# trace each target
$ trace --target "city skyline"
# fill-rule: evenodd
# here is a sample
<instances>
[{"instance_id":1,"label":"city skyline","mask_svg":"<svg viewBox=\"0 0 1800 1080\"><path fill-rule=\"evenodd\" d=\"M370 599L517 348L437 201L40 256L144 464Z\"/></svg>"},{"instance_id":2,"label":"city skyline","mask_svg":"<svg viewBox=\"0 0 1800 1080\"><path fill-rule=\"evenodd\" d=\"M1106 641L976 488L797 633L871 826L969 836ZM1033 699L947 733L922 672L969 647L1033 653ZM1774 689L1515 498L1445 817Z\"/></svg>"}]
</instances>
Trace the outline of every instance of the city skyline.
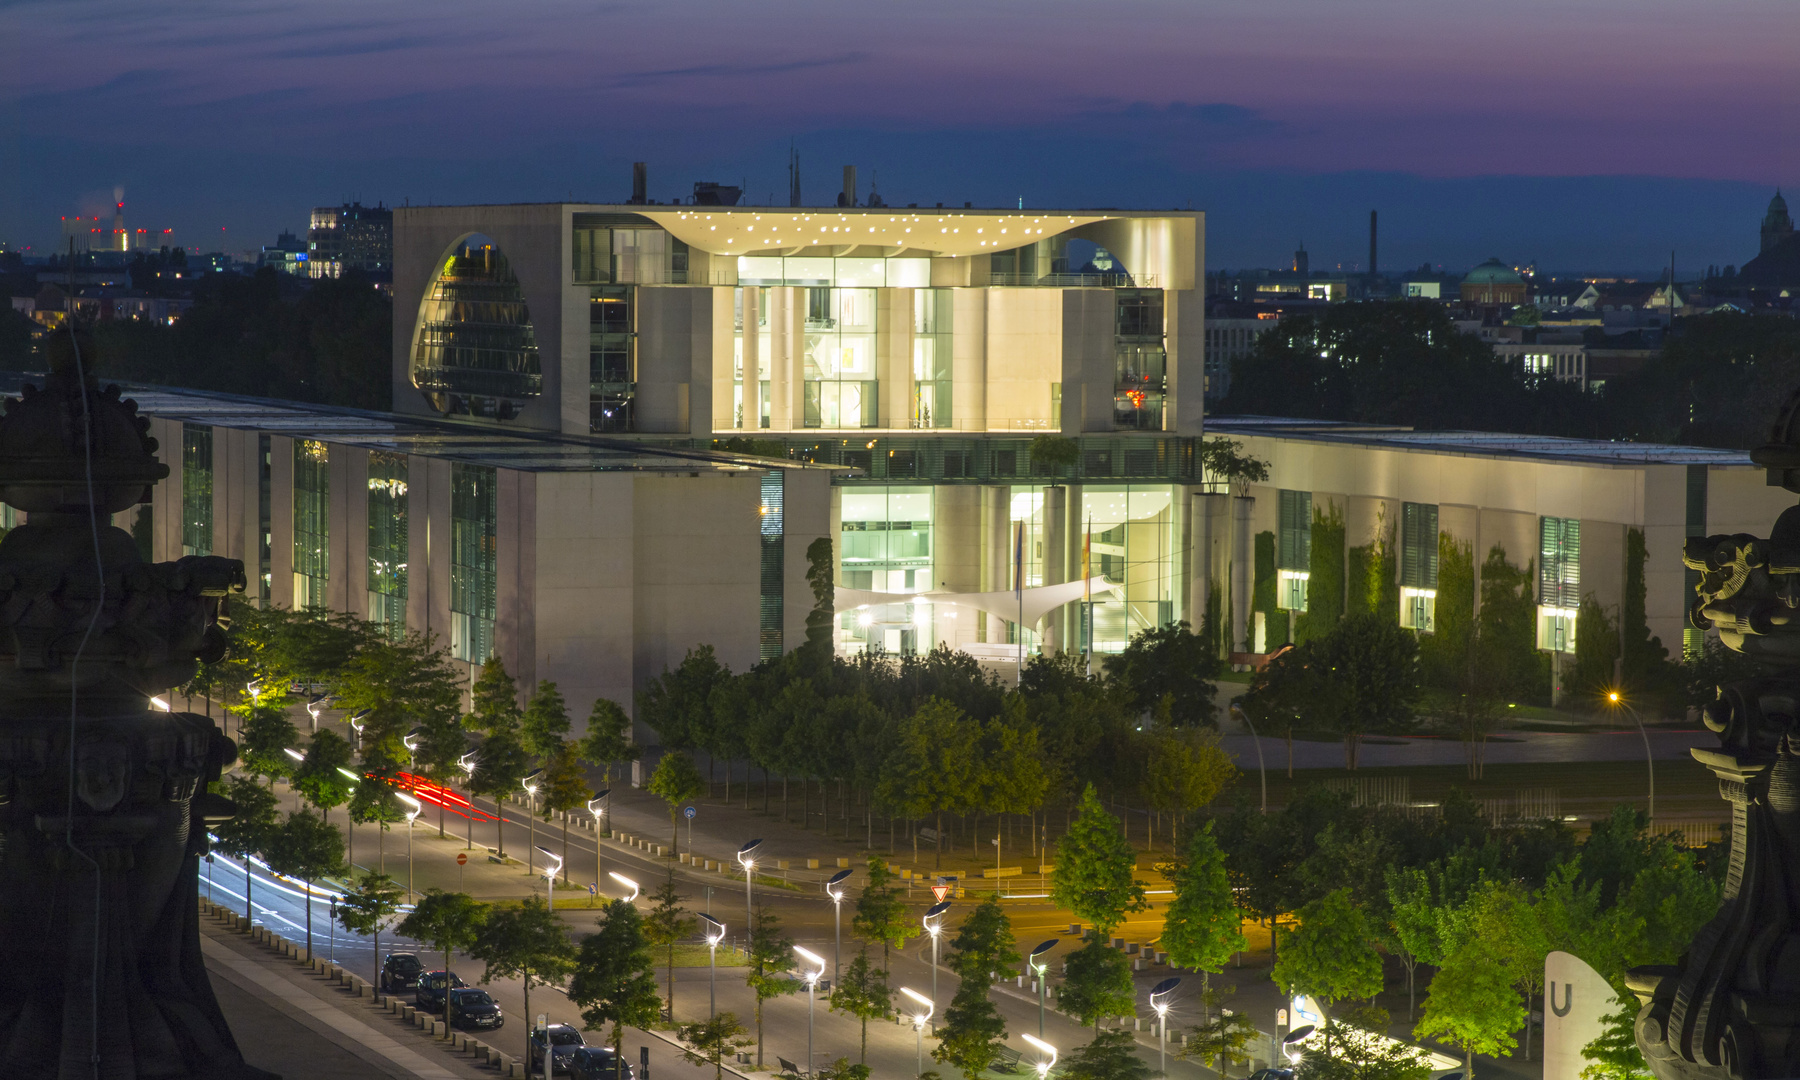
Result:
<instances>
[{"instance_id":1,"label":"city skyline","mask_svg":"<svg viewBox=\"0 0 1800 1080\"><path fill-rule=\"evenodd\" d=\"M530 18L455 3L429 22L334 4L147 12L116 3L0 5L0 55L18 75L0 101L0 142L15 150L0 177L0 241L45 249L61 216L94 211L124 184L128 211L201 247L252 248L301 223L307 208L357 197L368 203L623 199L632 160L650 161L651 198L682 197L698 179L744 184L747 202L785 201L788 146L799 149L806 203L829 203L849 163L891 203L1206 209L1210 266L1278 265L1303 241L1319 266L1361 265L1368 209L1382 210L1382 267L1469 266L1490 255L1557 268L1644 272L1666 263L1669 249L1689 268L1747 260L1757 219L1788 164L1781 156L1796 90L1780 79L1796 33L1763 4L1724 3L1699 19L1672 4L1596 5L1575 12L1531 1L1454 14L1407 0L1370 5L1219 4L1203 12L1156 2L1110 7L915 4L904 21L798 2L753 15L700 2L677 9L533 4Z\"/></svg>"}]
</instances>

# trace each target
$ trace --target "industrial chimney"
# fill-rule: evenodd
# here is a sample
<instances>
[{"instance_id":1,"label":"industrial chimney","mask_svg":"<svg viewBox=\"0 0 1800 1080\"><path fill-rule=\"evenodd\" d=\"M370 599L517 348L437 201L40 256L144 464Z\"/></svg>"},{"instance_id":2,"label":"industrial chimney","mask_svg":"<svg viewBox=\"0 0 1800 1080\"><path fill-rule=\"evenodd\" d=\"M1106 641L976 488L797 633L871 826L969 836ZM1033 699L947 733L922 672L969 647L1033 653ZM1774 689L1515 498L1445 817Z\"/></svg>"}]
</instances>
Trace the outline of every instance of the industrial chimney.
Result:
<instances>
[{"instance_id":1,"label":"industrial chimney","mask_svg":"<svg viewBox=\"0 0 1800 1080\"><path fill-rule=\"evenodd\" d=\"M1371 209L1369 225L1369 249L1368 273L1371 279L1377 274L1377 211Z\"/></svg>"},{"instance_id":2,"label":"industrial chimney","mask_svg":"<svg viewBox=\"0 0 1800 1080\"><path fill-rule=\"evenodd\" d=\"M631 205L643 205L647 203L647 162L634 162L632 169L632 194L629 201Z\"/></svg>"},{"instance_id":3,"label":"industrial chimney","mask_svg":"<svg viewBox=\"0 0 1800 1080\"><path fill-rule=\"evenodd\" d=\"M838 199L837 205L844 207L853 207L857 205L857 170L855 165L846 165L843 169L843 190Z\"/></svg>"}]
</instances>

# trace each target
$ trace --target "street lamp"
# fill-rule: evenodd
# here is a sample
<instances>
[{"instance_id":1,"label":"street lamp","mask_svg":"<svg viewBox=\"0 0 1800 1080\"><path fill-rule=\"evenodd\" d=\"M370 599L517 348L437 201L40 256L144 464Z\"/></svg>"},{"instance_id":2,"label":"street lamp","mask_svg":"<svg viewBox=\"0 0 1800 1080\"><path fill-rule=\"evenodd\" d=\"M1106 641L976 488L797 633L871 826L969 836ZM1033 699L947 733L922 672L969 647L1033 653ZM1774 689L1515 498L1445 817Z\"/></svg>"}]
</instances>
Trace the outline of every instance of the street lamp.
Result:
<instances>
[{"instance_id":1,"label":"street lamp","mask_svg":"<svg viewBox=\"0 0 1800 1080\"><path fill-rule=\"evenodd\" d=\"M406 816L408 828L408 893L410 897L414 892L413 857L413 827L415 819L423 811L423 805L416 799L406 794L397 792L396 797L409 807Z\"/></svg>"},{"instance_id":2,"label":"street lamp","mask_svg":"<svg viewBox=\"0 0 1800 1080\"><path fill-rule=\"evenodd\" d=\"M746 929L747 935L753 931L754 926L752 890L755 860L753 854L763 841L759 838L749 841L740 847L736 857L744 869L746 882Z\"/></svg>"},{"instance_id":3,"label":"street lamp","mask_svg":"<svg viewBox=\"0 0 1800 1080\"><path fill-rule=\"evenodd\" d=\"M369 709L362 709L348 717L348 723L356 733L355 748L360 754L361 746L361 738L368 718L373 711Z\"/></svg>"},{"instance_id":4,"label":"street lamp","mask_svg":"<svg viewBox=\"0 0 1800 1080\"><path fill-rule=\"evenodd\" d=\"M1650 745L1640 716L1635 708L1623 700L1621 693L1617 689L1608 692L1608 699L1611 704L1622 708L1631 714L1638 727L1645 751L1648 774L1648 800L1647 817L1649 824L1654 825L1654 764Z\"/></svg>"},{"instance_id":5,"label":"street lamp","mask_svg":"<svg viewBox=\"0 0 1800 1080\"><path fill-rule=\"evenodd\" d=\"M1035 973L1040 1007L1039 1026L1039 1038L1044 1035L1045 1009L1045 998L1047 978L1047 960L1039 959L1058 944L1058 939L1051 939L1043 942L1031 950L1027 959L1028 965Z\"/></svg>"},{"instance_id":6,"label":"street lamp","mask_svg":"<svg viewBox=\"0 0 1800 1080\"><path fill-rule=\"evenodd\" d=\"M1230 707L1230 711L1238 716L1250 730L1257 753L1261 780L1262 800L1262 807L1261 811L1266 817L1267 811L1267 793L1266 772L1259 737L1246 712L1238 705L1234 703Z\"/></svg>"},{"instance_id":7,"label":"street lamp","mask_svg":"<svg viewBox=\"0 0 1800 1080\"><path fill-rule=\"evenodd\" d=\"M353 876L354 866L354 818L349 807L346 807L346 826L347 860L350 864L349 871ZM338 767L336 771L351 781L352 788L360 783L361 776L342 767Z\"/></svg>"},{"instance_id":8,"label":"street lamp","mask_svg":"<svg viewBox=\"0 0 1800 1080\"><path fill-rule=\"evenodd\" d=\"M1308 1024L1297 1028L1290 1032L1282 1039L1281 1048L1284 1056L1288 1058L1290 1065L1297 1064L1300 1056L1298 1045L1311 1036L1315 1030L1315 1025Z\"/></svg>"},{"instance_id":9,"label":"street lamp","mask_svg":"<svg viewBox=\"0 0 1800 1080\"><path fill-rule=\"evenodd\" d=\"M325 695L321 694L312 697L307 703L305 707L311 718L311 729L313 733L317 733L320 714L323 710Z\"/></svg>"},{"instance_id":10,"label":"street lamp","mask_svg":"<svg viewBox=\"0 0 1800 1080\"><path fill-rule=\"evenodd\" d=\"M806 1072L810 1076L813 1066L813 1025L815 994L817 983L824 973L825 963L823 959L804 947L794 945L794 952L803 960L810 964L816 965L817 971L802 973L807 986L809 999L808 1056Z\"/></svg>"},{"instance_id":11,"label":"street lamp","mask_svg":"<svg viewBox=\"0 0 1800 1080\"><path fill-rule=\"evenodd\" d=\"M638 882L617 872L609 872L609 877L623 886L631 890L631 895L625 899L627 903L634 903L641 891Z\"/></svg>"},{"instance_id":12,"label":"street lamp","mask_svg":"<svg viewBox=\"0 0 1800 1080\"><path fill-rule=\"evenodd\" d=\"M563 857L541 846L536 849L546 855L547 859L555 859L555 864L548 867L545 873L547 884L547 904L548 910L554 911L554 881L556 874L560 872L563 861Z\"/></svg>"},{"instance_id":13,"label":"street lamp","mask_svg":"<svg viewBox=\"0 0 1800 1080\"><path fill-rule=\"evenodd\" d=\"M1149 997L1149 1003L1158 1016L1159 1040L1159 1072L1166 1075L1166 1037L1167 1015L1169 1007L1168 997L1180 984L1182 980L1177 976L1160 981L1151 991Z\"/></svg>"},{"instance_id":14,"label":"street lamp","mask_svg":"<svg viewBox=\"0 0 1800 1080\"><path fill-rule=\"evenodd\" d=\"M610 788L595 793L594 797L586 803L586 807L594 819L595 825L596 859L596 885L602 876L602 859L603 853L601 839L602 823L606 808L606 800L610 793Z\"/></svg>"},{"instance_id":15,"label":"street lamp","mask_svg":"<svg viewBox=\"0 0 1800 1080\"><path fill-rule=\"evenodd\" d=\"M705 914L697 916L702 920L705 939L709 947L710 957L709 992L709 1019L716 1018L716 949L725 936L726 927L724 923Z\"/></svg>"},{"instance_id":16,"label":"street lamp","mask_svg":"<svg viewBox=\"0 0 1800 1080\"><path fill-rule=\"evenodd\" d=\"M459 757L457 764L465 772L466 784L469 790L469 812L466 817L468 835L465 847L472 850L472 834L474 810L472 782L473 773L476 767L478 755L477 751L470 751Z\"/></svg>"},{"instance_id":17,"label":"street lamp","mask_svg":"<svg viewBox=\"0 0 1800 1080\"><path fill-rule=\"evenodd\" d=\"M932 1003L934 1008L937 988L939 961L939 949L942 919L952 904L949 900L939 902L928 909L922 919L923 928L931 936L933 957Z\"/></svg>"},{"instance_id":18,"label":"street lamp","mask_svg":"<svg viewBox=\"0 0 1800 1080\"><path fill-rule=\"evenodd\" d=\"M422 737L423 728L415 728L402 738L402 742L409 755L409 772L416 771L416 753Z\"/></svg>"},{"instance_id":19,"label":"street lamp","mask_svg":"<svg viewBox=\"0 0 1800 1080\"><path fill-rule=\"evenodd\" d=\"M1040 1080L1046 1080L1049 1071L1054 1065L1058 1056L1056 1048L1039 1037L1035 1037L1027 1033L1022 1035L1025 1041L1042 1055L1048 1055L1049 1061L1040 1060L1035 1066Z\"/></svg>"},{"instance_id":20,"label":"street lamp","mask_svg":"<svg viewBox=\"0 0 1800 1080\"><path fill-rule=\"evenodd\" d=\"M844 898L843 882L854 873L849 869L843 869L836 874L825 883L824 888L834 905L834 918L836 926L836 943L833 964L833 985L836 986L841 977L840 967L841 963L841 903Z\"/></svg>"},{"instance_id":21,"label":"street lamp","mask_svg":"<svg viewBox=\"0 0 1800 1080\"><path fill-rule=\"evenodd\" d=\"M922 1076L924 1072L923 1065L922 1036L925 1026L930 1020L935 1010L935 1003L907 987L901 987L901 992L924 1011L922 1012L915 1010L913 1018L916 1033L917 1049L917 1074Z\"/></svg>"},{"instance_id":22,"label":"street lamp","mask_svg":"<svg viewBox=\"0 0 1800 1080\"><path fill-rule=\"evenodd\" d=\"M535 872L534 857L532 851L535 847L535 797L539 787L538 781L542 774L543 769L536 769L525 775L521 781L521 786L528 796L527 818L530 829L530 839L528 843L528 874ZM502 809L497 805L497 812Z\"/></svg>"}]
</instances>

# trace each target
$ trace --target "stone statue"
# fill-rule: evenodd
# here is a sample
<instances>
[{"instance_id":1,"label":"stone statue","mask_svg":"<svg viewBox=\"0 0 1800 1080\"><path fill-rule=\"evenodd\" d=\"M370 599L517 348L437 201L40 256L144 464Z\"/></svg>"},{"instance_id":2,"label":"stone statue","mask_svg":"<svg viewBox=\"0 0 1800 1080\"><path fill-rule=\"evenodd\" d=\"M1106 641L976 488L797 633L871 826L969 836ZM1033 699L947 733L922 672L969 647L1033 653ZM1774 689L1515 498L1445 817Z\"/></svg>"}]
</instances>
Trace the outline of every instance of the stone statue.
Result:
<instances>
[{"instance_id":1,"label":"stone statue","mask_svg":"<svg viewBox=\"0 0 1800 1080\"><path fill-rule=\"evenodd\" d=\"M206 852L206 828L230 817L233 805L205 789L235 757L235 748L207 716L154 709L149 698L192 679L197 662L221 659L225 642L218 624L225 595L245 587L241 562L210 556L147 565L129 534L109 524L111 515L149 501L151 486L168 475L134 403L77 375L74 341L53 337L51 373L41 388L27 384L0 417L0 500L28 516L0 542L0 963L9 987L0 998L0 1077L269 1079L272 1075L246 1065L219 1009L202 963L197 922L197 861Z\"/></svg>"},{"instance_id":2,"label":"stone statue","mask_svg":"<svg viewBox=\"0 0 1800 1080\"><path fill-rule=\"evenodd\" d=\"M1726 534L1688 540L1682 561L1701 575L1689 620L1696 628L1716 630L1725 645L1757 663L1760 674L1719 687L1716 698L1703 709L1704 723L1720 737L1721 749L1691 752L1719 777L1721 796L1732 805L1731 859L1720 911L1696 936L1678 965L1632 969L1627 980L1643 1004L1636 1023L1637 1042L1659 1079L1800 1077L1800 726L1800 505L1779 515L1768 538ZM1770 444L1753 451L1752 460L1768 469L1769 483L1800 493L1800 393L1784 409Z\"/></svg>"}]
</instances>

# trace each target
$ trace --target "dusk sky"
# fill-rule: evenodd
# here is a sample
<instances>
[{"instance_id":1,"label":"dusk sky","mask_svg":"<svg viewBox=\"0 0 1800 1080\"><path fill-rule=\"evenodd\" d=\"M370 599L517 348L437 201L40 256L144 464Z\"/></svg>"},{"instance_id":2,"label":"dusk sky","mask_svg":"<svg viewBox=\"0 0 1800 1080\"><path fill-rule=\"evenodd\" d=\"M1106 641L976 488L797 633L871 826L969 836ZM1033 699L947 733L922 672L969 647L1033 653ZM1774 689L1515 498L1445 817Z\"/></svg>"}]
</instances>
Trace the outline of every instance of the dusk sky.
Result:
<instances>
[{"instance_id":1,"label":"dusk sky","mask_svg":"<svg viewBox=\"0 0 1800 1080\"><path fill-rule=\"evenodd\" d=\"M1467 266L1491 255L1554 269L1654 270L1675 248L1680 272L1754 256L1758 221L1777 182L1800 183L1800 10L1789 0L1486 0L1482 3L1411 0L1082 0L856 3L573 0L259 3L0 0L0 242L43 250L58 243L60 216L106 209L122 184L131 227L172 228L183 245L242 252L304 227L309 207L337 202L622 201L633 160L647 161L658 201L687 194L697 179L746 184L748 201L785 201L788 145L800 150L806 201L829 203L848 163L890 203L1204 208L1210 267L1277 265L1303 240L1315 267L1364 263L1368 210L1382 211L1382 267Z\"/></svg>"}]
</instances>

